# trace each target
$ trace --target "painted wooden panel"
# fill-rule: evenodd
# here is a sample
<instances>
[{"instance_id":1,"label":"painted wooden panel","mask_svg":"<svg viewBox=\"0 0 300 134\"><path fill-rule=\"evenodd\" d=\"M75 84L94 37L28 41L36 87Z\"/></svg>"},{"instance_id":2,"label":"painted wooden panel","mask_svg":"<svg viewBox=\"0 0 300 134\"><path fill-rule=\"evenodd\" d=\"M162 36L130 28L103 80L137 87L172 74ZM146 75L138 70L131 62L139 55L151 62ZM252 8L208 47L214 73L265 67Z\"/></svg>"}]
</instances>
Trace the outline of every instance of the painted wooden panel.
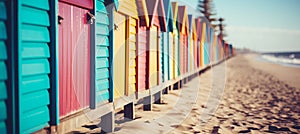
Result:
<instances>
[{"instance_id":1,"label":"painted wooden panel","mask_svg":"<svg viewBox=\"0 0 300 134\"><path fill-rule=\"evenodd\" d=\"M193 39L193 50L194 50L193 54L194 52L193 57L193 62L194 70L197 69L198 65L197 60L198 62L198 44L197 37L196 37L194 38Z\"/></svg>"},{"instance_id":2,"label":"painted wooden panel","mask_svg":"<svg viewBox=\"0 0 300 134\"><path fill-rule=\"evenodd\" d=\"M49 120L50 116L49 108L50 98L48 89L50 88L50 79L49 81L50 67L49 63L50 53L49 47L50 39L50 33L49 29L50 25L49 10L49 2L44 0L33 3L29 1L25 0L20 0L19 15L19 20L20 20L18 29L20 33L19 35L20 37L18 49L20 54L19 58L19 62L20 66L18 71L20 75L19 80L19 114L20 119L19 121L20 125L19 133L31 133L41 129L48 125Z\"/></svg>"},{"instance_id":3,"label":"painted wooden panel","mask_svg":"<svg viewBox=\"0 0 300 134\"><path fill-rule=\"evenodd\" d=\"M115 66L114 67L114 98L118 98L124 96L126 92L125 93L126 87L126 42L126 16L123 15L117 12L114 12L114 22L117 27L114 32L114 51L113 49L114 55L113 53L114 57L113 62Z\"/></svg>"},{"instance_id":4,"label":"painted wooden panel","mask_svg":"<svg viewBox=\"0 0 300 134\"><path fill-rule=\"evenodd\" d=\"M160 71L161 75L160 73L161 79L160 77L160 82L164 82L168 80L169 78L169 46L168 42L169 34L168 32L161 32L160 41L160 53L159 51L160 59Z\"/></svg>"},{"instance_id":5,"label":"painted wooden panel","mask_svg":"<svg viewBox=\"0 0 300 134\"><path fill-rule=\"evenodd\" d=\"M192 39L190 39L190 43L188 45L189 49L188 54L188 62L189 60L188 66L189 64L188 72L192 72L190 71L194 70L194 40Z\"/></svg>"},{"instance_id":6,"label":"painted wooden panel","mask_svg":"<svg viewBox=\"0 0 300 134\"><path fill-rule=\"evenodd\" d=\"M179 53L180 57L178 58L180 58L179 65L180 71L180 75L183 74L184 74L185 66L185 46L183 36L180 35L179 38L179 43L180 41L179 48Z\"/></svg>"},{"instance_id":7,"label":"painted wooden panel","mask_svg":"<svg viewBox=\"0 0 300 134\"><path fill-rule=\"evenodd\" d=\"M188 36L186 35L183 36L184 49L184 53L185 57L184 62L185 60L184 65L185 65L184 68L184 73L187 73L188 71L189 64L188 63L188 55L189 51L188 44Z\"/></svg>"},{"instance_id":8,"label":"painted wooden panel","mask_svg":"<svg viewBox=\"0 0 300 134\"><path fill-rule=\"evenodd\" d=\"M63 3L59 2L59 15L64 18L63 22L59 26L59 83L60 117L62 118L73 113L85 108L89 106L90 96L90 38L90 25L86 23L86 16L87 10L70 5Z\"/></svg>"},{"instance_id":9,"label":"painted wooden panel","mask_svg":"<svg viewBox=\"0 0 300 134\"><path fill-rule=\"evenodd\" d=\"M7 116L8 109L6 100L8 99L8 91L6 83L8 78L7 66L6 61L7 63L7 43L6 45L7 37L7 28L5 22L6 24L7 18L6 5L4 1L0 1L0 112L0 132L5 134L8 130L7 131L7 126L6 121L8 117Z\"/></svg>"},{"instance_id":10,"label":"painted wooden panel","mask_svg":"<svg viewBox=\"0 0 300 134\"><path fill-rule=\"evenodd\" d=\"M175 62L173 63L175 64L174 68L175 74L175 78L177 78L180 74L180 55L181 57L180 52L180 46L178 34L177 29L174 33L174 47L175 45L174 50L174 56L175 54L174 59Z\"/></svg>"},{"instance_id":11,"label":"painted wooden panel","mask_svg":"<svg viewBox=\"0 0 300 134\"><path fill-rule=\"evenodd\" d=\"M204 47L206 40L206 33L205 35L206 31L206 27L205 29L206 25L206 24L202 22L201 25L201 34L202 32L201 37L202 35L201 39L200 44L201 42L200 47L200 58L201 56L200 61L200 65L202 68L205 64L205 60L204 62L205 58L205 52Z\"/></svg>"},{"instance_id":12,"label":"painted wooden panel","mask_svg":"<svg viewBox=\"0 0 300 134\"><path fill-rule=\"evenodd\" d=\"M185 74L187 72L188 68L188 46L187 37L186 35L182 35L181 33L180 38L180 74Z\"/></svg>"},{"instance_id":13,"label":"painted wooden panel","mask_svg":"<svg viewBox=\"0 0 300 134\"><path fill-rule=\"evenodd\" d=\"M197 57L196 61L197 59L196 63L198 69L200 66L200 43L201 45L200 41L197 41L196 43Z\"/></svg>"},{"instance_id":14,"label":"painted wooden panel","mask_svg":"<svg viewBox=\"0 0 300 134\"><path fill-rule=\"evenodd\" d=\"M146 27L139 27L138 41L137 50L137 71L137 89L138 91L147 89L146 88L146 61L147 63L146 56L147 38L147 36Z\"/></svg>"},{"instance_id":15,"label":"painted wooden panel","mask_svg":"<svg viewBox=\"0 0 300 134\"><path fill-rule=\"evenodd\" d=\"M72 5L79 6L80 7L89 9L93 9L93 0L59 0L59 1L67 3Z\"/></svg>"},{"instance_id":16,"label":"painted wooden panel","mask_svg":"<svg viewBox=\"0 0 300 134\"><path fill-rule=\"evenodd\" d=\"M168 80L169 80L169 42L168 44L169 40L169 32L162 32L161 35L160 40L161 38L160 47L160 62L161 60L160 67L161 77L161 81L164 82Z\"/></svg>"},{"instance_id":17,"label":"painted wooden panel","mask_svg":"<svg viewBox=\"0 0 300 134\"><path fill-rule=\"evenodd\" d=\"M110 68L109 64L101 64L101 61L108 62L109 58L109 41L108 43L109 30L108 25L109 27L109 21L108 14L106 10L106 8L102 0L97 0L96 3L96 15L95 13L96 19L95 26L96 28L95 33L96 31L96 41L95 46L96 44L95 54L96 58L95 59L95 73L96 71L95 78L95 87L96 93L95 91L96 99L96 103L102 102L109 99L109 90L110 92L109 86Z\"/></svg>"},{"instance_id":18,"label":"painted wooden panel","mask_svg":"<svg viewBox=\"0 0 300 134\"><path fill-rule=\"evenodd\" d=\"M153 26L150 28L150 32L149 53L149 77L148 75L149 83L149 88L153 87L157 85L158 85L159 73L158 75L159 68L158 64L159 60L158 49L159 48L158 43L158 28L157 26Z\"/></svg>"},{"instance_id":19,"label":"painted wooden panel","mask_svg":"<svg viewBox=\"0 0 300 134\"><path fill-rule=\"evenodd\" d=\"M164 77L163 75L164 82L169 80L169 59L170 55L169 50L170 43L169 42L169 32L164 32L163 36L164 35L163 39L164 37L163 54L163 71Z\"/></svg>"},{"instance_id":20,"label":"painted wooden panel","mask_svg":"<svg viewBox=\"0 0 300 134\"><path fill-rule=\"evenodd\" d=\"M119 5L118 12L121 12L127 15L128 16L132 17L137 19L138 17L138 12L136 2L136 0L121 0L120 2L119 0Z\"/></svg>"},{"instance_id":21,"label":"painted wooden panel","mask_svg":"<svg viewBox=\"0 0 300 134\"><path fill-rule=\"evenodd\" d=\"M165 81L164 76L165 74L164 65L165 67L164 62L164 56L165 52L164 51L164 47L165 43L164 43L166 39L165 38L164 32L161 32L160 35L159 42L160 40L159 59L159 63L160 61L159 66L159 72L160 76L159 83L163 83Z\"/></svg>"},{"instance_id":22,"label":"painted wooden panel","mask_svg":"<svg viewBox=\"0 0 300 134\"><path fill-rule=\"evenodd\" d=\"M129 94L132 94L136 92L136 81L137 83L136 76L136 55L137 33L137 20L133 18L130 17L128 20L129 21L128 26L129 24L129 31L128 29L129 35L129 39L128 37L129 42L128 47L129 47L128 51L129 49L129 68L128 72L129 70L128 90Z\"/></svg>"},{"instance_id":23,"label":"painted wooden panel","mask_svg":"<svg viewBox=\"0 0 300 134\"><path fill-rule=\"evenodd\" d=\"M174 57L175 59L174 55L175 57L174 45L175 45L174 41L174 37L173 33L169 33L168 37L169 35L168 45L169 43L169 79L171 80L175 78L175 74L174 67L175 65L174 62L175 64Z\"/></svg>"}]
</instances>

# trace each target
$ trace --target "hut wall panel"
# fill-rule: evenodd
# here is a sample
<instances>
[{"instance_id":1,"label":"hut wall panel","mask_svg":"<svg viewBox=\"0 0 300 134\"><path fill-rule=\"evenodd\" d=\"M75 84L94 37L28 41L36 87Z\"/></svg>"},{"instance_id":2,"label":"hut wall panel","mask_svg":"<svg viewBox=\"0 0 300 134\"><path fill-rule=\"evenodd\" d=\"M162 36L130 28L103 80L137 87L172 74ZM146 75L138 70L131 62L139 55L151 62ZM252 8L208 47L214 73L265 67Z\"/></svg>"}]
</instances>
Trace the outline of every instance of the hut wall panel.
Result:
<instances>
[{"instance_id":1,"label":"hut wall panel","mask_svg":"<svg viewBox=\"0 0 300 134\"><path fill-rule=\"evenodd\" d=\"M181 60L180 56L181 58L180 52L180 48L179 37L177 31L175 31L174 34L174 47L175 45L174 49L175 53L173 54L175 54L174 59L175 63L174 61L175 65L174 68L175 74L175 78L177 78L180 74L180 58Z\"/></svg>"},{"instance_id":2,"label":"hut wall panel","mask_svg":"<svg viewBox=\"0 0 300 134\"><path fill-rule=\"evenodd\" d=\"M158 30L159 30L157 26L152 26L150 29L150 35L149 54L149 62L150 60L149 67L149 77L148 75L149 83L149 88L153 87L158 85L158 80L159 76L158 75L159 68L158 64L159 62L158 51L159 47L158 42Z\"/></svg>"},{"instance_id":3,"label":"hut wall panel","mask_svg":"<svg viewBox=\"0 0 300 134\"><path fill-rule=\"evenodd\" d=\"M139 30L138 38L137 53L137 72L137 89L138 91L147 89L146 88L146 53L147 39L147 35L146 28L144 27L140 27Z\"/></svg>"},{"instance_id":4,"label":"hut wall panel","mask_svg":"<svg viewBox=\"0 0 300 134\"><path fill-rule=\"evenodd\" d=\"M19 89L19 106L20 128L20 132L25 133L31 133L41 129L48 125L49 120L49 108L48 108L50 101L49 93L50 83L49 79L50 69L49 61L50 55L49 45L50 41L50 33L49 28L50 24L49 13L49 2L45 0L37 1L33 3L27 0L22 0L21 3L19 18L20 19L19 26L20 33L19 50L20 55L19 60L20 65L19 70L20 75L19 80L20 84ZM5 88L1 82L4 80L0 78L0 89L3 90L3 86ZM3 59L0 55L0 67L1 65L1 58L3 62ZM0 47L4 45L1 40ZM4 24L0 22L0 28ZM0 10L4 10L1 7ZM0 14L4 12L1 11Z\"/></svg>"},{"instance_id":5,"label":"hut wall panel","mask_svg":"<svg viewBox=\"0 0 300 134\"><path fill-rule=\"evenodd\" d=\"M165 63L164 58L164 53L165 55L164 49L164 45L167 45L164 43L166 39L165 40L165 36L164 32L161 32L160 35L159 42L160 40L159 55L159 60L160 58L159 63L160 61L159 66L159 70L160 76L159 83L163 83L165 81L164 77L165 73L164 66L165 68L164 61Z\"/></svg>"},{"instance_id":6,"label":"hut wall panel","mask_svg":"<svg viewBox=\"0 0 300 134\"><path fill-rule=\"evenodd\" d=\"M115 42L115 46L117 42L117 48L114 48L115 64L116 65L118 64L121 65L125 65L125 68L124 66L120 66L116 67L115 68L117 72L114 72L114 75L115 95L116 98L125 95L133 94L136 90L136 81L137 83L136 76L136 48L137 36L136 38L137 30L136 28L137 24L138 12L136 2L136 0L122 0L124 1L119 1L119 3L118 12L116 12L114 17L115 23L119 26L118 30L115 30L115 34L114 36ZM125 62L124 64L120 64L121 62L122 63ZM120 61L123 59L125 61Z\"/></svg>"},{"instance_id":7,"label":"hut wall panel","mask_svg":"<svg viewBox=\"0 0 300 134\"><path fill-rule=\"evenodd\" d=\"M89 40L90 32L90 25L86 23L86 19L85 15L88 11L88 10L80 8L74 6L59 2L59 15L63 17L64 21L59 26L59 83L60 116L61 118L71 114L85 108L89 106L90 102L90 52L90 38Z\"/></svg>"},{"instance_id":8,"label":"hut wall panel","mask_svg":"<svg viewBox=\"0 0 300 134\"><path fill-rule=\"evenodd\" d=\"M198 43L197 38L194 38L193 41L193 50L194 50L193 54L194 52L193 57L194 57L193 60L193 64L194 70L197 69L198 65L197 66L198 62L197 64L198 56L198 48L197 43L198 45L197 41Z\"/></svg>"},{"instance_id":9,"label":"hut wall panel","mask_svg":"<svg viewBox=\"0 0 300 134\"><path fill-rule=\"evenodd\" d=\"M100 19L96 19L96 48L95 52L96 56L95 66L96 72L95 77L96 77L95 81L96 87L96 103L102 102L109 99L109 90L110 92L109 85L109 78L110 74L109 69L109 64L101 64L101 60L102 61L108 62L109 58L109 41L108 43L109 30L108 25L109 27L109 20L105 5L104 6L103 0L97 0L96 3L96 15L95 13L96 18L102 18Z\"/></svg>"},{"instance_id":10,"label":"hut wall panel","mask_svg":"<svg viewBox=\"0 0 300 134\"><path fill-rule=\"evenodd\" d=\"M118 27L118 29L114 31L114 37L115 37L113 54L114 56L113 62L115 66L114 67L114 98L118 98L123 96L125 95L126 85L126 61L126 16L116 12L114 14L114 22Z\"/></svg>"},{"instance_id":11,"label":"hut wall panel","mask_svg":"<svg viewBox=\"0 0 300 134\"><path fill-rule=\"evenodd\" d=\"M169 49L170 44L169 43L169 32L165 32L164 34L164 38L163 53L163 67L164 65L163 70L164 74L163 79L164 77L164 82L169 80L169 56L170 56Z\"/></svg>"},{"instance_id":12,"label":"hut wall panel","mask_svg":"<svg viewBox=\"0 0 300 134\"><path fill-rule=\"evenodd\" d=\"M195 55L194 50L194 41L192 37L194 35L190 34L188 40L188 63L189 67L188 68L188 72L191 72L194 68L194 53Z\"/></svg>"},{"instance_id":13,"label":"hut wall panel","mask_svg":"<svg viewBox=\"0 0 300 134\"><path fill-rule=\"evenodd\" d=\"M181 35L180 38L180 55L183 55L181 56L180 57L180 70L181 74L183 74L187 72L188 68L188 49L187 36L185 35Z\"/></svg>"},{"instance_id":14,"label":"hut wall panel","mask_svg":"<svg viewBox=\"0 0 300 134\"><path fill-rule=\"evenodd\" d=\"M200 61L201 63L201 45L200 41L197 41L197 68L199 68L201 64Z\"/></svg>"},{"instance_id":15,"label":"hut wall panel","mask_svg":"<svg viewBox=\"0 0 300 134\"><path fill-rule=\"evenodd\" d=\"M206 41L204 44L204 65L208 65L209 61L209 45Z\"/></svg>"},{"instance_id":16,"label":"hut wall panel","mask_svg":"<svg viewBox=\"0 0 300 134\"><path fill-rule=\"evenodd\" d=\"M161 32L161 34L160 41L161 39L160 46L160 54L159 52L160 58L160 72L161 77L160 82L164 82L168 80L169 79L168 75L169 77L169 57L168 59L169 55L169 46L168 42L169 34L168 32Z\"/></svg>"},{"instance_id":17,"label":"hut wall panel","mask_svg":"<svg viewBox=\"0 0 300 134\"><path fill-rule=\"evenodd\" d=\"M205 54L204 47L204 42L200 42L200 67L203 67L205 62L204 63L205 56L204 52Z\"/></svg>"},{"instance_id":18,"label":"hut wall panel","mask_svg":"<svg viewBox=\"0 0 300 134\"><path fill-rule=\"evenodd\" d=\"M136 4L136 0L120 0L119 3L119 5L118 12L122 12L122 13L127 15L131 17L138 18L138 12Z\"/></svg>"},{"instance_id":19,"label":"hut wall panel","mask_svg":"<svg viewBox=\"0 0 300 134\"><path fill-rule=\"evenodd\" d=\"M173 39L174 37L172 33L170 33L168 34L169 38L168 42L169 46L169 58L168 56L169 60L169 79L173 79L175 78L174 65L175 67L174 60L174 53L175 55L174 46L174 41Z\"/></svg>"},{"instance_id":20,"label":"hut wall panel","mask_svg":"<svg viewBox=\"0 0 300 134\"><path fill-rule=\"evenodd\" d=\"M135 85L137 81L136 78L136 53L137 35L137 20L132 18L131 18L127 21L129 21L129 32L130 30L128 41L129 39L129 46L128 44L129 50L129 74L128 78L129 80L128 82L129 94L134 94L132 93L136 92L136 85Z\"/></svg>"},{"instance_id":21,"label":"hut wall panel","mask_svg":"<svg viewBox=\"0 0 300 134\"><path fill-rule=\"evenodd\" d=\"M6 42L7 38L7 29L6 25L7 17L6 5L4 1L2 0L0 0L0 112L0 132L5 133L7 133L7 126L6 122L7 118L7 105L6 101L8 97L7 91L8 93L6 82L8 78L7 75L8 74L7 69L7 63L6 65L7 59L7 46Z\"/></svg>"}]
</instances>

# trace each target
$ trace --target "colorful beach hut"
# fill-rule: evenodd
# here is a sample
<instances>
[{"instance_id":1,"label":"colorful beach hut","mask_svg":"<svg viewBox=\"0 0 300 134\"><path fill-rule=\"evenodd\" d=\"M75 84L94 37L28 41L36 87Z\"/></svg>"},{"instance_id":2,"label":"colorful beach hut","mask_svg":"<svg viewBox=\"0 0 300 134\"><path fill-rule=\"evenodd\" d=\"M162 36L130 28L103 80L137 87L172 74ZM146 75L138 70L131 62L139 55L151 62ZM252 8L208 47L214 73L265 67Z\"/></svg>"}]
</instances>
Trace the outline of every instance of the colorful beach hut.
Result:
<instances>
[{"instance_id":1,"label":"colorful beach hut","mask_svg":"<svg viewBox=\"0 0 300 134\"><path fill-rule=\"evenodd\" d=\"M108 1L110 0L96 0L95 3L93 12L94 12L96 20L92 26L93 35L95 40L92 40L93 44L91 45L92 59L92 65L94 60L95 64L91 66L91 73L93 79L91 81L91 89L95 89L91 91L91 99L90 106L92 109L96 108L98 104L106 101L112 102L114 98L113 99L114 88L113 84L114 82L112 77L113 71L113 34L112 36L113 28L113 24L114 22L113 17L113 13L118 7L118 0Z\"/></svg>"},{"instance_id":2,"label":"colorful beach hut","mask_svg":"<svg viewBox=\"0 0 300 134\"><path fill-rule=\"evenodd\" d=\"M162 62L161 65L161 78L162 82L165 82L171 79L171 72L170 67L174 65L170 64L171 59L172 55L171 55L173 43L173 38L172 34L173 30L173 15L171 1L169 0L162 0L162 1L164 5L165 14L166 26L166 32L161 32L160 41L161 39L160 55L161 53L160 57Z\"/></svg>"},{"instance_id":3,"label":"colorful beach hut","mask_svg":"<svg viewBox=\"0 0 300 134\"><path fill-rule=\"evenodd\" d=\"M196 62L197 56L197 35L196 24L195 24L196 22L193 16L194 15L188 15L189 25L188 48L189 51L188 56L188 62L189 60L188 66L189 64L188 72L189 72L193 71L196 67L197 61Z\"/></svg>"},{"instance_id":4,"label":"colorful beach hut","mask_svg":"<svg viewBox=\"0 0 300 134\"><path fill-rule=\"evenodd\" d=\"M162 0L156 0L154 1L146 1L147 8L149 19L149 27L147 27L147 33L148 38L147 51L146 55L148 63L147 64L147 80L146 87L149 89L159 84L161 78L159 73L160 71L159 65L160 63L161 65L159 52L160 48L160 31L166 32L166 22L165 17L164 4Z\"/></svg>"},{"instance_id":5,"label":"colorful beach hut","mask_svg":"<svg viewBox=\"0 0 300 134\"><path fill-rule=\"evenodd\" d=\"M188 41L189 31L188 16L186 6L179 6L178 9L178 22L177 24L179 28L179 36L180 48L179 46L180 52L180 70L181 74L183 74L187 73L188 69Z\"/></svg>"},{"instance_id":6,"label":"colorful beach hut","mask_svg":"<svg viewBox=\"0 0 300 134\"><path fill-rule=\"evenodd\" d=\"M148 42L147 35L147 27L149 27L149 20L148 11L146 3L146 0L137 0L138 9L139 19L139 23L138 32L139 30L138 39L138 45L136 46L137 52L136 60L137 62L137 71L136 69L137 75L137 82L136 87L137 91L141 91L147 89L146 86L147 80L146 82L147 76L147 62L148 62L146 58L147 54L147 40Z\"/></svg>"},{"instance_id":7,"label":"colorful beach hut","mask_svg":"<svg viewBox=\"0 0 300 134\"><path fill-rule=\"evenodd\" d=\"M180 48L179 50L180 45L179 40L179 28L177 24L178 24L178 3L176 2L172 2L173 19L173 45L172 56L173 56L171 61L174 63L172 63L173 67L172 65L173 75L173 79L177 78L180 74Z\"/></svg>"},{"instance_id":8,"label":"colorful beach hut","mask_svg":"<svg viewBox=\"0 0 300 134\"><path fill-rule=\"evenodd\" d=\"M201 21L200 20L201 34L202 38L201 36L200 47L201 59L200 66L202 67L207 65L209 60L208 46L209 40L209 21L204 17L200 17Z\"/></svg>"},{"instance_id":9,"label":"colorful beach hut","mask_svg":"<svg viewBox=\"0 0 300 134\"><path fill-rule=\"evenodd\" d=\"M137 82L136 87L137 91L141 91L147 89L146 86L147 80L146 82L147 77L146 73L147 71L147 58L146 60L147 52L147 27L149 27L149 19L147 7L146 2L146 0L137 0L138 10L139 18L138 29L139 33L138 36L138 45L136 46L137 52L136 60L137 62L137 68L136 72L137 76Z\"/></svg>"},{"instance_id":10,"label":"colorful beach hut","mask_svg":"<svg viewBox=\"0 0 300 134\"><path fill-rule=\"evenodd\" d=\"M132 94L136 92L136 46L137 42L138 22L138 12L136 2L135 0L124 0L119 2L118 10L114 12L114 39L113 54L114 58L113 61L114 67L113 71L114 85L114 99L119 98L125 95L127 96Z\"/></svg>"},{"instance_id":11,"label":"colorful beach hut","mask_svg":"<svg viewBox=\"0 0 300 134\"><path fill-rule=\"evenodd\" d=\"M196 58L197 64L196 62L197 68L201 67L202 58L201 55L202 55L201 51L202 53L201 48L201 44L203 36L202 33L201 19L199 17L195 19L196 30L197 38L197 50L196 48L197 52L197 60Z\"/></svg>"}]
</instances>

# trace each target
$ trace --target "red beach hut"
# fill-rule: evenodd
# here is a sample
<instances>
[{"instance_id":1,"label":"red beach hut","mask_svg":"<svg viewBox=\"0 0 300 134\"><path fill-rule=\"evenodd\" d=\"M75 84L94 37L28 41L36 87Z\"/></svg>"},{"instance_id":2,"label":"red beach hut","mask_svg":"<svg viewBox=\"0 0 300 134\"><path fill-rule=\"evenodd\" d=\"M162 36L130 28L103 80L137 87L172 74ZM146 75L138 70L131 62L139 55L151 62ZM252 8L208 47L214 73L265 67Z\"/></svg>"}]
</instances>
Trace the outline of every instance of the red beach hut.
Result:
<instances>
[{"instance_id":1,"label":"red beach hut","mask_svg":"<svg viewBox=\"0 0 300 134\"><path fill-rule=\"evenodd\" d=\"M90 25L87 21L87 14L90 14L89 10L93 9L93 0L85 0L81 1L77 0L61 0L58 2L59 14L59 18L62 18L63 20L59 26L59 60L59 89L60 117L63 117L80 110L85 108L89 106L90 100L90 35Z\"/></svg>"},{"instance_id":2,"label":"red beach hut","mask_svg":"<svg viewBox=\"0 0 300 134\"><path fill-rule=\"evenodd\" d=\"M136 87L137 91L145 90L146 88L146 81L147 61L146 57L147 45L147 27L149 27L149 19L148 12L146 4L146 0L137 0L138 11L139 19L139 29L138 27L139 32L137 41L138 43L136 47L137 51L136 61L137 61L136 71L137 77L137 82Z\"/></svg>"}]
</instances>

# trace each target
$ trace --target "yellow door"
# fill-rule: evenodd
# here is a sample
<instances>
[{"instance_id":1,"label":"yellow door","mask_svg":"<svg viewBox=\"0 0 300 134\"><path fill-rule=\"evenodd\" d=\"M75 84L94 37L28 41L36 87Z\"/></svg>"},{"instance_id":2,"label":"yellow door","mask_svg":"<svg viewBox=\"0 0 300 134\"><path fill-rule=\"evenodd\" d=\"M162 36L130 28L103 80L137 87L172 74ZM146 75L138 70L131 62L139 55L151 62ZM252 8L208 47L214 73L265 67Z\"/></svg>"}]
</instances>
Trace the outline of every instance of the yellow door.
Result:
<instances>
[{"instance_id":1,"label":"yellow door","mask_svg":"<svg viewBox=\"0 0 300 134\"><path fill-rule=\"evenodd\" d=\"M158 85L158 27L154 26L150 28L150 47L149 45L150 51L150 55L149 74L149 82L150 82L149 86L150 88L155 86Z\"/></svg>"},{"instance_id":2,"label":"yellow door","mask_svg":"<svg viewBox=\"0 0 300 134\"><path fill-rule=\"evenodd\" d=\"M132 18L130 18L129 20L128 18L129 24L129 36L128 41L129 45L128 49L129 53L129 71L128 90L129 88L128 92L129 94L133 94L136 90L135 83L136 85L136 30L137 20Z\"/></svg>"},{"instance_id":3,"label":"yellow door","mask_svg":"<svg viewBox=\"0 0 300 134\"><path fill-rule=\"evenodd\" d=\"M114 79L114 98L118 98L125 95L126 86L125 82L126 68L126 16L120 14L116 12L114 12L114 19L115 23L114 34L114 51L113 49L114 59L113 58L114 66L113 73Z\"/></svg>"}]
</instances>

